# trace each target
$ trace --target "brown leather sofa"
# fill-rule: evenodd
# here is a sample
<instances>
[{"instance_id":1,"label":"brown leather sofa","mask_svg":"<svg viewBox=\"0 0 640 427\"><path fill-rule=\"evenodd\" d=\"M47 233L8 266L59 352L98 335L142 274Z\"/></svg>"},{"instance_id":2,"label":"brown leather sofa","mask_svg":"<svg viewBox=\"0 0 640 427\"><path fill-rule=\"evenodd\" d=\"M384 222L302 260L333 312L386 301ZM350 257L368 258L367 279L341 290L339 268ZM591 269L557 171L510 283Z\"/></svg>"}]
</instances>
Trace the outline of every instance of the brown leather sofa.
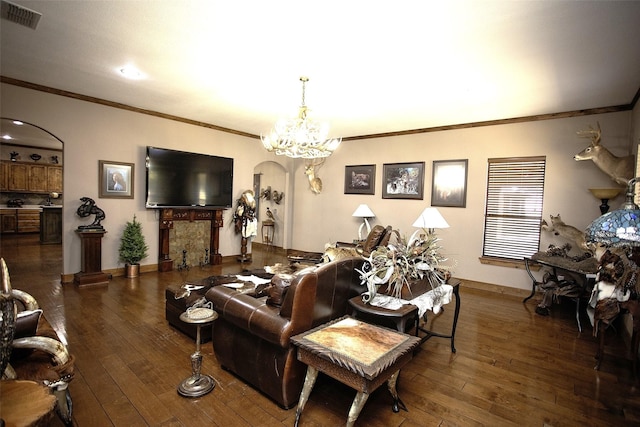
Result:
<instances>
[{"instance_id":1,"label":"brown leather sofa","mask_svg":"<svg viewBox=\"0 0 640 427\"><path fill-rule=\"evenodd\" d=\"M361 269L363 262L362 257L351 257L304 269L290 278L290 283L281 300L281 306L275 305L278 299L273 296L256 298L223 286L212 287L205 295L219 315L213 326L212 343L215 354L222 367L234 373L287 409L293 407L300 397L307 366L297 360L296 349L290 342L290 337L351 312L347 301L352 297L362 293L365 289L360 283L359 274L355 269ZM283 278L276 275L271 283L275 284Z\"/></svg>"}]
</instances>

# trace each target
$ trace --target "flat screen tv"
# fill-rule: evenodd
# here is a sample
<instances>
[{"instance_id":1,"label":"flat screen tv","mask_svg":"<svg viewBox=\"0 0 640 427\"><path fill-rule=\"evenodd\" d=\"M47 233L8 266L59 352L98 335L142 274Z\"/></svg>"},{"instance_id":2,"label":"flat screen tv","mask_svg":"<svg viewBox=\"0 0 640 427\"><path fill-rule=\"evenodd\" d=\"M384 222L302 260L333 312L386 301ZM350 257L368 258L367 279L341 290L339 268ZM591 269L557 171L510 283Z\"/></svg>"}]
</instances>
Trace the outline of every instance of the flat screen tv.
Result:
<instances>
[{"instance_id":1,"label":"flat screen tv","mask_svg":"<svg viewBox=\"0 0 640 427\"><path fill-rule=\"evenodd\" d=\"M232 207L233 158L228 158L147 146L146 165L146 208L176 207L203 207L228 208Z\"/></svg>"}]
</instances>

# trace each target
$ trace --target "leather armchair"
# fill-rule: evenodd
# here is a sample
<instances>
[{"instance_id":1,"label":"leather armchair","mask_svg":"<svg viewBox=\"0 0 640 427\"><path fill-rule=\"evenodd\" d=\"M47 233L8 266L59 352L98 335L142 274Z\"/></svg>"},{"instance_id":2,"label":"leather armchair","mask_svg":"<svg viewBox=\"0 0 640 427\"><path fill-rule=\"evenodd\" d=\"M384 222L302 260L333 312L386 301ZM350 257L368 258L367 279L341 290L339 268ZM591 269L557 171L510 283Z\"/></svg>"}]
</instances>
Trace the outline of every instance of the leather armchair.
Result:
<instances>
[{"instance_id":1,"label":"leather armchair","mask_svg":"<svg viewBox=\"0 0 640 427\"><path fill-rule=\"evenodd\" d=\"M298 361L295 348L290 342L290 337L351 312L348 300L365 290L360 284L359 274L354 270L362 268L362 257L352 257L305 269L290 277L290 283L279 307L269 303L267 297L256 298L223 286L217 286L210 289L205 296L213 304L220 317L213 323L212 342L215 354L222 367L234 373L287 409L295 405L299 398L306 372L306 365ZM278 280L277 275L272 282Z\"/></svg>"}]
</instances>

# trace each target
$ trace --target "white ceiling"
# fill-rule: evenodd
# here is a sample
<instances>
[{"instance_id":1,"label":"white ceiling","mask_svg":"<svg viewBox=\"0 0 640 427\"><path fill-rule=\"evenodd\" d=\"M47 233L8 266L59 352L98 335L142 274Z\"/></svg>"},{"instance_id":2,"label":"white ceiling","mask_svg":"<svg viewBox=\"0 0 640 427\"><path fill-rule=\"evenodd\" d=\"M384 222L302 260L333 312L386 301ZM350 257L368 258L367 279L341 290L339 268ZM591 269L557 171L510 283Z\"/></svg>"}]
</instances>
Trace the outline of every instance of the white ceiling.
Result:
<instances>
[{"instance_id":1,"label":"white ceiling","mask_svg":"<svg viewBox=\"0 0 640 427\"><path fill-rule=\"evenodd\" d=\"M301 99L300 75L310 77L305 97L312 117L331 122L331 136L356 136L630 104L640 87L640 1L379 1L347 0L266 1L262 0L52 1L11 1L43 14L36 31L2 19L1 23L1 75L7 77L258 135L267 132L278 118L296 115ZM148 78L137 81L123 79L116 71L126 64L135 64Z\"/></svg>"}]
</instances>

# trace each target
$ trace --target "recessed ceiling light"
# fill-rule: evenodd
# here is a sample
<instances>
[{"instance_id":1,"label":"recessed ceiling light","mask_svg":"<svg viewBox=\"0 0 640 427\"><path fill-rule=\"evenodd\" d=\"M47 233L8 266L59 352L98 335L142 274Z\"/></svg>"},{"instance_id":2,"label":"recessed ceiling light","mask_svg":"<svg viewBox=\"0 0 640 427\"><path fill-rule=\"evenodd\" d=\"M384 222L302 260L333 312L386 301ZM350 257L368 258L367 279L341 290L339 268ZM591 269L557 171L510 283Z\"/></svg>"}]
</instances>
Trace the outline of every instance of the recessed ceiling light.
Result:
<instances>
[{"instance_id":1,"label":"recessed ceiling light","mask_svg":"<svg viewBox=\"0 0 640 427\"><path fill-rule=\"evenodd\" d=\"M18 126L20 126L24 124L23 122L18 120L14 120L12 123Z\"/></svg>"},{"instance_id":2,"label":"recessed ceiling light","mask_svg":"<svg viewBox=\"0 0 640 427\"><path fill-rule=\"evenodd\" d=\"M6 134L2 136L2 139L6 140L10 140L13 138L10 135Z\"/></svg>"},{"instance_id":3,"label":"recessed ceiling light","mask_svg":"<svg viewBox=\"0 0 640 427\"><path fill-rule=\"evenodd\" d=\"M119 69L120 74L126 78L134 80L140 80L145 78L146 76L139 70L136 67L132 65L127 65Z\"/></svg>"}]
</instances>

